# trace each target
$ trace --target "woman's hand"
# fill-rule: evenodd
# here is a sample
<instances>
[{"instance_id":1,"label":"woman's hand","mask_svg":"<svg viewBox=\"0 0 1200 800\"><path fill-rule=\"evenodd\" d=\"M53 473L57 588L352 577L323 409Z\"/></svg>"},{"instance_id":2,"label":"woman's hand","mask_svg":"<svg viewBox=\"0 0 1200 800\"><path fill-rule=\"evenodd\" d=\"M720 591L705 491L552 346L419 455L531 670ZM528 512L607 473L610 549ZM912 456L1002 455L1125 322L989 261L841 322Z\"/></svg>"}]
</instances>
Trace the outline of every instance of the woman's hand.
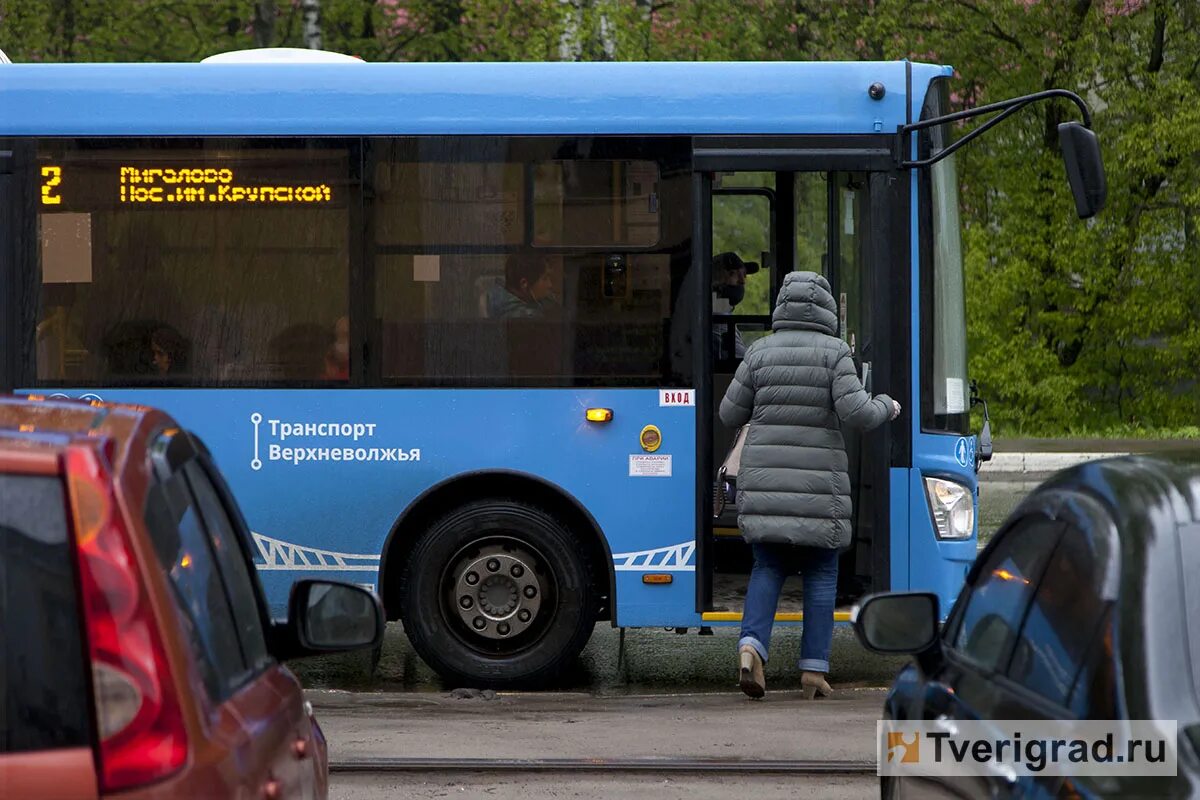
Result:
<instances>
[{"instance_id":1,"label":"woman's hand","mask_svg":"<svg viewBox=\"0 0 1200 800\"><path fill-rule=\"evenodd\" d=\"M895 420L900 414L902 409L900 404L896 401L892 399L893 410L890 419Z\"/></svg>"}]
</instances>

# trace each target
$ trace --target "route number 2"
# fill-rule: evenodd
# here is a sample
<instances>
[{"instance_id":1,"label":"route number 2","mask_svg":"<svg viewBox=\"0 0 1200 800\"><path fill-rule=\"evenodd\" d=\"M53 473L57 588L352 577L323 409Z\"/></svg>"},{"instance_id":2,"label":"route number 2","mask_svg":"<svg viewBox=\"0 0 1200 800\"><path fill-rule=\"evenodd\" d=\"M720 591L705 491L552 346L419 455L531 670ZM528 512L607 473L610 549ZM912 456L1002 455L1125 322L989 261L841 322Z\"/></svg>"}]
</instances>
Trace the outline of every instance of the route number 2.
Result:
<instances>
[{"instance_id":1,"label":"route number 2","mask_svg":"<svg viewBox=\"0 0 1200 800\"><path fill-rule=\"evenodd\" d=\"M43 166L41 169L41 175L43 180L41 190L41 201L43 205L56 205L61 204L62 200L61 196L57 194L57 188L60 184L62 180L62 168L58 166Z\"/></svg>"}]
</instances>

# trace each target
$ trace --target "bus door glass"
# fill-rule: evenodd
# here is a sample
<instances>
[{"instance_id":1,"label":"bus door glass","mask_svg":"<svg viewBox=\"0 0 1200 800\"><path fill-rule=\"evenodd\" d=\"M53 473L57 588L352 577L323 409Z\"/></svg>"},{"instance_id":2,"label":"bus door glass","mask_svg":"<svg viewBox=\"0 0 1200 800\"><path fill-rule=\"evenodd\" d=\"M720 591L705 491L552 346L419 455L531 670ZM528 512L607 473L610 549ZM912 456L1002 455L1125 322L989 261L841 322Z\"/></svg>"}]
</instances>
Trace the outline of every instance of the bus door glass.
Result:
<instances>
[{"instance_id":1,"label":"bus door glass","mask_svg":"<svg viewBox=\"0 0 1200 800\"><path fill-rule=\"evenodd\" d=\"M715 174L711 198L712 318L711 342L713 373L713 452L715 468L719 468L737 433L724 427L717 412L720 402L747 348L755 341L770 332L770 317L776 283L772 271L776 224L775 174L768 172L729 172ZM736 509L731 505L722 513L717 532L736 535Z\"/></svg>"},{"instance_id":2,"label":"bus door glass","mask_svg":"<svg viewBox=\"0 0 1200 800\"><path fill-rule=\"evenodd\" d=\"M869 267L869 211L867 175L861 173L831 173L825 182L830 227L836 234L829 237L830 245L822 270L830 282L838 308L840 336L849 346L861 380L868 391L875 389L874 371L885 367L875 363L872 309L873 272ZM857 430L847 428L842 430L847 452L854 520L852 548L844 555L840 570L844 595L855 595L867 589L872 567L872 555L869 545L873 528L872 479L863 468L863 435Z\"/></svg>"}]
</instances>

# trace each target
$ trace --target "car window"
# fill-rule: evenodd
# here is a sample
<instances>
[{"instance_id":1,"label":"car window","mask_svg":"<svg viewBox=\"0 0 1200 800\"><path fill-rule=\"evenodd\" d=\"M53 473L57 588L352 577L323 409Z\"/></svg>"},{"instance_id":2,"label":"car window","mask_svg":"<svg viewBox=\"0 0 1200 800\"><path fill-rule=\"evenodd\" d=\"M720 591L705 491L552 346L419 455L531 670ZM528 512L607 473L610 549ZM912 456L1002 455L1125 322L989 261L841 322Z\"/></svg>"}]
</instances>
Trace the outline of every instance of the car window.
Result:
<instances>
[{"instance_id":1,"label":"car window","mask_svg":"<svg viewBox=\"0 0 1200 800\"><path fill-rule=\"evenodd\" d=\"M90 738L89 699L71 541L68 532L65 495L62 483L56 477L0 474L0 754L88 745Z\"/></svg>"},{"instance_id":2,"label":"car window","mask_svg":"<svg viewBox=\"0 0 1200 800\"><path fill-rule=\"evenodd\" d=\"M1186 628L1190 655L1190 663L1191 677L1198 697L1200 697L1200 523L1193 523L1180 527L1178 540L1180 548L1182 581L1185 609Z\"/></svg>"},{"instance_id":3,"label":"car window","mask_svg":"<svg viewBox=\"0 0 1200 800\"><path fill-rule=\"evenodd\" d=\"M258 579L252 572L239 541L239 533L228 515L212 482L199 462L193 460L184 469L210 537L210 541L232 605L232 611L247 662L253 671L258 672L271 663L265 639L261 611L254 582Z\"/></svg>"},{"instance_id":4,"label":"car window","mask_svg":"<svg viewBox=\"0 0 1200 800\"><path fill-rule=\"evenodd\" d=\"M159 560L169 577L175 599L184 619L209 696L215 703L223 700L242 684L249 673L240 648L237 629L209 539L182 473L176 471L169 479L151 488L147 498L146 519Z\"/></svg>"},{"instance_id":5,"label":"car window","mask_svg":"<svg viewBox=\"0 0 1200 800\"><path fill-rule=\"evenodd\" d=\"M1116 674L1116 653L1114 647L1113 614L1111 604L1106 609L1095 633L1082 667L1077 677L1067 705L1075 716L1081 719L1109 720L1118 718Z\"/></svg>"},{"instance_id":6,"label":"car window","mask_svg":"<svg viewBox=\"0 0 1200 800\"><path fill-rule=\"evenodd\" d=\"M1008 672L1009 678L1055 703L1065 705L1106 605L1099 592L1098 560L1087 535L1074 526L1065 525L1058 544L1048 562L1022 626Z\"/></svg>"},{"instance_id":7,"label":"car window","mask_svg":"<svg viewBox=\"0 0 1200 800\"><path fill-rule=\"evenodd\" d=\"M957 651L985 669L1003 671L1032 593L1048 557L1056 545L1062 525L1043 516L1031 516L1019 521L1005 532L979 568L969 592L953 646Z\"/></svg>"}]
</instances>

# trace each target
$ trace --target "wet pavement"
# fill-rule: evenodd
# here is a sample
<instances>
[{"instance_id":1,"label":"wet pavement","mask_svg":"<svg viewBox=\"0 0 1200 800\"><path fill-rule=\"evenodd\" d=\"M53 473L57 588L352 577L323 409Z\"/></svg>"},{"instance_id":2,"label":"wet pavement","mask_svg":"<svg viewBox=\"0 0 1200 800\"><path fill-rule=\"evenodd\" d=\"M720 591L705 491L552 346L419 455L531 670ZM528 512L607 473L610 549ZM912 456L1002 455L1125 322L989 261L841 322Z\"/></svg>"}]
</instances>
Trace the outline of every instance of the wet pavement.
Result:
<instances>
[{"instance_id":1,"label":"wet pavement","mask_svg":"<svg viewBox=\"0 0 1200 800\"><path fill-rule=\"evenodd\" d=\"M583 692L468 693L406 694L307 691L329 743L331 764L377 758L506 759L598 759L615 760L653 758L794 761L798 760L872 762L875 757L875 721L879 718L886 692L879 689L842 689L829 698L805 700L800 692L775 690L768 679L768 693L763 701L751 701L734 687L723 692L652 694L599 697Z\"/></svg>"},{"instance_id":2,"label":"wet pavement","mask_svg":"<svg viewBox=\"0 0 1200 800\"><path fill-rule=\"evenodd\" d=\"M734 688L720 693L598 696L581 692L502 693L359 693L310 691L308 695L328 741L332 765L369 765L374 758L569 759L607 760L696 759L730 762L777 761L835 761L874 766L875 731L885 692L877 689L843 689L830 698L807 701L797 692L773 690L769 682L764 701L750 701ZM331 798L434 797L628 797L651 791L656 798L725 799L732 792L752 794L756 798L787 798L806 795L833 798L869 797L879 787L876 776L742 774L734 776L651 771L645 772L532 774L528 773L331 773Z\"/></svg>"},{"instance_id":3,"label":"wet pavement","mask_svg":"<svg viewBox=\"0 0 1200 800\"><path fill-rule=\"evenodd\" d=\"M879 795L879 779L873 775L848 777L824 776L792 776L730 777L709 775L660 777L645 775L597 776L586 773L578 776L542 775L512 777L481 774L468 774L452 778L424 775L331 775L330 796L331 800L391 800L395 798L462 798L466 800L538 800L553 798L619 798L652 797L656 800L792 800L809 797L825 800L856 800Z\"/></svg>"},{"instance_id":4,"label":"wet pavement","mask_svg":"<svg viewBox=\"0 0 1200 800\"><path fill-rule=\"evenodd\" d=\"M985 544L1022 499L1041 483L1045 476L1033 474L1006 474L1002 477L986 477L980 481L979 517L980 545Z\"/></svg>"}]
</instances>

